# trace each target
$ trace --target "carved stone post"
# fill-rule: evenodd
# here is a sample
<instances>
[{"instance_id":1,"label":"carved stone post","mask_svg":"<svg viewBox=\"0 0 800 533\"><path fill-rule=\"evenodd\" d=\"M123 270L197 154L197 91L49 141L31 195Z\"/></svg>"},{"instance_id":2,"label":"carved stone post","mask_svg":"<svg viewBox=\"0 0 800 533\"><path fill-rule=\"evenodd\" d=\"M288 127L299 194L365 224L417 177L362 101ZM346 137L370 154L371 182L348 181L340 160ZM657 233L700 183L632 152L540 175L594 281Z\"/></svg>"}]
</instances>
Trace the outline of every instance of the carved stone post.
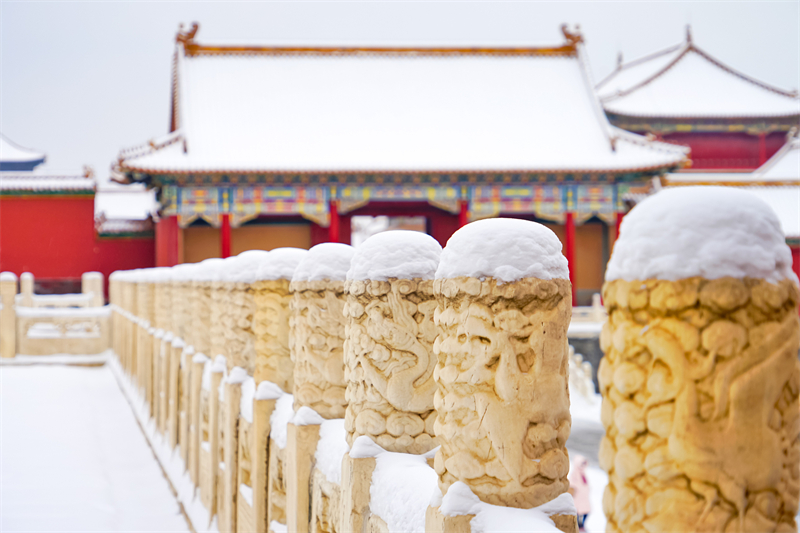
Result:
<instances>
[{"instance_id":1,"label":"carved stone post","mask_svg":"<svg viewBox=\"0 0 800 533\"><path fill-rule=\"evenodd\" d=\"M255 351L256 336L252 328L256 307L253 284L256 280L258 269L261 263L266 262L270 252L260 250L251 250L239 254L232 263L230 268L225 269L223 276L229 286L229 290L226 295L224 321L225 325L224 334L228 362L230 366L244 368L248 375L254 375L255 371L256 349Z\"/></svg>"},{"instance_id":2,"label":"carved stone post","mask_svg":"<svg viewBox=\"0 0 800 533\"><path fill-rule=\"evenodd\" d=\"M290 351L294 366L294 408L296 412L301 406L308 406L325 419L344 418L347 402L345 398L346 384L344 377L343 349L346 319L344 313L346 298L344 284L355 249L345 244L325 243L312 247L296 269L290 288L292 295L290 329Z\"/></svg>"},{"instance_id":3,"label":"carved stone post","mask_svg":"<svg viewBox=\"0 0 800 533\"><path fill-rule=\"evenodd\" d=\"M20 294L20 305L23 307L33 307L34 305L33 301L34 293L34 277L32 273L28 272L23 272L19 278Z\"/></svg>"},{"instance_id":4,"label":"carved stone post","mask_svg":"<svg viewBox=\"0 0 800 533\"><path fill-rule=\"evenodd\" d=\"M173 333L183 339L187 345L193 346L191 338L190 316L191 296L191 276L195 268L195 264L180 264L171 268L171 305L172 325Z\"/></svg>"},{"instance_id":5,"label":"carved stone post","mask_svg":"<svg viewBox=\"0 0 800 533\"><path fill-rule=\"evenodd\" d=\"M345 311L348 320L344 348L345 374L347 381L347 408L344 422L350 446L359 435L367 435L387 451L422 454L435 447L433 425L436 416L433 407L434 384L433 373L436 361L432 348L437 332L432 319L436 305L433 295L433 278L442 248L433 238L422 233L405 231L390 231L370 237L355 252L345 287L348 299Z\"/></svg>"},{"instance_id":6,"label":"carved stone post","mask_svg":"<svg viewBox=\"0 0 800 533\"><path fill-rule=\"evenodd\" d=\"M492 219L471 223L454 234L443 251L434 290L438 300L436 323L440 332L434 348L438 358L435 375L438 388L435 398L437 416L435 431L441 445L434 462L442 495L457 481L463 482L484 503L526 509L540 506L567 492L569 463L565 444L570 432L567 331L571 315L571 290L567 262L561 252L561 245L554 232L539 224L522 220ZM573 514L570 523L577 528Z\"/></svg>"},{"instance_id":7,"label":"carved stone post","mask_svg":"<svg viewBox=\"0 0 800 533\"><path fill-rule=\"evenodd\" d=\"M223 260L211 275L210 291L209 334L210 350L213 357L221 355L226 359L228 373L232 368L231 359L228 355L229 350L226 341L226 331L229 326L226 315L228 295L233 283L227 280L226 271L230 269L237 257L230 257Z\"/></svg>"},{"instance_id":8,"label":"carved stone post","mask_svg":"<svg viewBox=\"0 0 800 533\"><path fill-rule=\"evenodd\" d=\"M16 354L16 322L15 299L17 292L17 279L16 275L10 272L2 272L0 275L0 303L2 303L2 309L0 309L0 357L7 358L13 358Z\"/></svg>"},{"instance_id":9,"label":"carved stone post","mask_svg":"<svg viewBox=\"0 0 800 533\"><path fill-rule=\"evenodd\" d=\"M205 260L198 264L192 275L192 308L191 312L192 344L198 353L203 353L212 357L217 356L211 350L210 334L211 322L211 278L215 276L217 266L221 264L223 259L214 258Z\"/></svg>"},{"instance_id":10,"label":"carved stone post","mask_svg":"<svg viewBox=\"0 0 800 533\"><path fill-rule=\"evenodd\" d=\"M308 533L310 524L310 501L312 469L320 433L320 423L325 419L343 418L346 406L343 355L344 330L346 322L343 311L346 300L344 284L354 249L344 244L325 243L313 247L296 268L290 287L292 293L289 343L291 356L294 366L294 411L303 416L303 421L288 423L285 473L287 484L287 527L292 531Z\"/></svg>"},{"instance_id":11,"label":"carved stone post","mask_svg":"<svg viewBox=\"0 0 800 533\"><path fill-rule=\"evenodd\" d=\"M796 517L800 495L800 408L798 402L800 383L798 303L800 297L788 250L776 214L756 197L733 188L688 187L664 190L640 203L625 217L607 272L603 295L609 318L600 337L604 356L597 371L603 398L602 420L607 432L599 448L599 463L610 475L602 503L610 531L797 531Z\"/></svg>"},{"instance_id":12,"label":"carved stone post","mask_svg":"<svg viewBox=\"0 0 800 533\"><path fill-rule=\"evenodd\" d=\"M289 287L295 268L308 251L295 248L280 248L270 252L266 259L260 263L256 276L257 281L253 285L256 307L253 322L253 330L256 336L256 353L255 378L257 385L266 380L274 383L290 394L293 390L293 367L289 350L289 322L291 297Z\"/></svg>"},{"instance_id":13,"label":"carved stone post","mask_svg":"<svg viewBox=\"0 0 800 533\"><path fill-rule=\"evenodd\" d=\"M94 307L102 307L105 303L103 281L103 275L99 272L86 272L81 275L82 295L91 294L92 296L89 306Z\"/></svg>"}]
</instances>

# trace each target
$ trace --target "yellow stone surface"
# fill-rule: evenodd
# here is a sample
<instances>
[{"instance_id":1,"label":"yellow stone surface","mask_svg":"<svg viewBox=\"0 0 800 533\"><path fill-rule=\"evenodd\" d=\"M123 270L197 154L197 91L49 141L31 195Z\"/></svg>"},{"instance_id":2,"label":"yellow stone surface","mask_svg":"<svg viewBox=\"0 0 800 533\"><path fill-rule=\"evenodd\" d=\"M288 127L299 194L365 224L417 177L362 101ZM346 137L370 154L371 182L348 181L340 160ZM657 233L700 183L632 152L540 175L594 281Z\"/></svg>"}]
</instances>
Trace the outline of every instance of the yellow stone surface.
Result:
<instances>
[{"instance_id":1,"label":"yellow stone surface","mask_svg":"<svg viewBox=\"0 0 800 533\"><path fill-rule=\"evenodd\" d=\"M438 332L432 320L436 304L433 298L433 280L398 280L386 281L348 281L345 285L348 297L345 313L348 319L344 346L345 376L347 381L345 426L350 446L359 435L366 435L388 451L418 454L424 453L436 447L433 429L434 416L433 397L436 386L433 376L436 359L431 348Z\"/></svg>"},{"instance_id":2,"label":"yellow stone surface","mask_svg":"<svg viewBox=\"0 0 800 533\"><path fill-rule=\"evenodd\" d=\"M442 494L456 481L463 481L483 501L491 504L522 508L538 507L567 491L569 462L565 444L570 432L571 420L569 411L567 330L571 315L571 288L568 280L548 280L526 279L501 285L494 279L456 278L435 281L435 291L439 304L434 318L441 333L433 347L438 359L435 374L438 389L434 400L438 416L434 428L441 445L434 462Z\"/></svg>"},{"instance_id":3,"label":"yellow stone surface","mask_svg":"<svg viewBox=\"0 0 800 533\"><path fill-rule=\"evenodd\" d=\"M293 282L290 287L292 292L290 328L290 351L294 366L294 410L304 406L310 407L326 419L344 418L347 403L345 397L346 383L344 377L343 349L346 320L344 313L346 298L343 281L312 281L308 282Z\"/></svg>"},{"instance_id":4,"label":"yellow stone surface","mask_svg":"<svg viewBox=\"0 0 800 533\"><path fill-rule=\"evenodd\" d=\"M597 372L603 397L602 420L607 432L600 446L599 463L610 475L603 502L610 532L625 531L798 531L795 519L800 501L800 383L798 302L800 298L797 286L787 279L776 284L762 280L725 278L711 280L692 278L684 280L611 281L602 289L609 317L600 340L605 355ZM646 295L647 305L639 305L630 295Z\"/></svg>"}]
</instances>

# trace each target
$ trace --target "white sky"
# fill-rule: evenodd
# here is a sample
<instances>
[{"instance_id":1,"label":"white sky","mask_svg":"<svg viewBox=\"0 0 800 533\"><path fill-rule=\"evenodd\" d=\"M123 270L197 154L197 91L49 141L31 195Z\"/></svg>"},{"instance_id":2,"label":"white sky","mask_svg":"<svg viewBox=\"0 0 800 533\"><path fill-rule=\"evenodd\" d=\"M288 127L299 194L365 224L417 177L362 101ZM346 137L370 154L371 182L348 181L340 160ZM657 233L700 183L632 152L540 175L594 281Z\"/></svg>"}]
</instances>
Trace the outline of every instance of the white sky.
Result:
<instances>
[{"instance_id":1,"label":"white sky","mask_svg":"<svg viewBox=\"0 0 800 533\"><path fill-rule=\"evenodd\" d=\"M682 41L685 24L692 24L694 42L727 64L761 80L786 89L800 89L800 1L777 2L468 2L155 2L0 1L0 131L17 143L47 153L49 170L79 170L85 163L94 167L101 180L107 178L109 166L121 148L139 144L167 132L172 52L178 23L200 22L199 41L206 43L281 44L530 45L562 43L561 23L580 23L596 81L614 69L619 50L629 60Z\"/></svg>"}]
</instances>

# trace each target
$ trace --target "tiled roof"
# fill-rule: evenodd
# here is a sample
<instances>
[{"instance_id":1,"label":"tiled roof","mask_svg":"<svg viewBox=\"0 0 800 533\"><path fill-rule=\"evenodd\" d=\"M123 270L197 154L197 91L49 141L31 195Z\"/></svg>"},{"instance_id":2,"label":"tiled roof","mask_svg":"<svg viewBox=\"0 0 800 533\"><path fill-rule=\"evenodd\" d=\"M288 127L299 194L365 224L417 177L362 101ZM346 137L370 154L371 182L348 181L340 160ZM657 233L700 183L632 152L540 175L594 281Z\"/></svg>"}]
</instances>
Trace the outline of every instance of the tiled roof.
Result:
<instances>
[{"instance_id":1,"label":"tiled roof","mask_svg":"<svg viewBox=\"0 0 800 533\"><path fill-rule=\"evenodd\" d=\"M687 33L687 40L683 43L628 63L621 63L616 70L597 85L597 91L604 109L608 112L620 115L638 117L691 118L747 118L800 116L800 99L797 94L774 87L739 72L721 62L698 47Z\"/></svg>"},{"instance_id":2,"label":"tiled roof","mask_svg":"<svg viewBox=\"0 0 800 533\"><path fill-rule=\"evenodd\" d=\"M121 153L118 169L124 173L163 174L205 173L426 172L534 171L543 172L605 172L618 173L679 167L686 158L686 149L629 134L610 126L596 99L586 65L580 37L565 31L566 44L548 48L334 48L226 47L198 45L192 33L179 35L175 65L172 124L176 131L160 139Z\"/></svg>"}]
</instances>

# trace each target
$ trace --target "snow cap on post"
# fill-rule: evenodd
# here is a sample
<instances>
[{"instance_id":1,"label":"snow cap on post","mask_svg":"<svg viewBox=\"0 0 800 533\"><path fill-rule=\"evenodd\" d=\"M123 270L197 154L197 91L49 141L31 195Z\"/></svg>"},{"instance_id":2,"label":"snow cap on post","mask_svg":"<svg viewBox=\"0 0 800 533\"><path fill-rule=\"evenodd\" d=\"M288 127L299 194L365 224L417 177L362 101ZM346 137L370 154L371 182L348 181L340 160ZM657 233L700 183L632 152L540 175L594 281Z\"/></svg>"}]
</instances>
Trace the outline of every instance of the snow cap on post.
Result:
<instances>
[{"instance_id":1,"label":"snow cap on post","mask_svg":"<svg viewBox=\"0 0 800 533\"><path fill-rule=\"evenodd\" d=\"M651 279L673 281L695 277L714 279L725 277L742 278L746 277L763 279L774 283L786 278L797 282L797 277L792 270L792 258L776 214L765 202L748 192L729 187L704 187L696 186L667 189L647 198L634 207L623 220L606 273L606 281L621 279L628 281Z\"/></svg>"},{"instance_id":2,"label":"snow cap on post","mask_svg":"<svg viewBox=\"0 0 800 533\"><path fill-rule=\"evenodd\" d=\"M225 281L245 283L254 283L257 279L257 273L260 265L268 260L270 252L263 250L249 250L232 257L230 262L225 262L225 267L222 272L222 280Z\"/></svg>"},{"instance_id":3,"label":"snow cap on post","mask_svg":"<svg viewBox=\"0 0 800 533\"><path fill-rule=\"evenodd\" d=\"M297 282L320 281L345 281L355 250L351 245L336 243L322 243L311 248L298 265L291 280Z\"/></svg>"},{"instance_id":4,"label":"snow cap on post","mask_svg":"<svg viewBox=\"0 0 800 533\"><path fill-rule=\"evenodd\" d=\"M430 236L420 232L401 230L395 230L376 234L368 238L355 252L347 276L347 280L361 280L386 281L392 278L399 279L433 279L438 265L442 249L438 242Z\"/></svg>"},{"instance_id":5,"label":"snow cap on post","mask_svg":"<svg viewBox=\"0 0 800 533\"><path fill-rule=\"evenodd\" d=\"M473 222L456 231L450 239L442 253L441 258L436 274L436 279L449 279L461 277L468 277L480 279L494 278L501 282L509 283L526 278L535 278L543 280L562 279L569 279L568 262L561 252L562 248L561 242L553 232L542 224L524 220L500 218L494 218Z\"/></svg>"},{"instance_id":6,"label":"snow cap on post","mask_svg":"<svg viewBox=\"0 0 800 533\"><path fill-rule=\"evenodd\" d=\"M295 269L308 252L304 249L289 247L273 249L258 266L254 281L292 280Z\"/></svg>"}]
</instances>

